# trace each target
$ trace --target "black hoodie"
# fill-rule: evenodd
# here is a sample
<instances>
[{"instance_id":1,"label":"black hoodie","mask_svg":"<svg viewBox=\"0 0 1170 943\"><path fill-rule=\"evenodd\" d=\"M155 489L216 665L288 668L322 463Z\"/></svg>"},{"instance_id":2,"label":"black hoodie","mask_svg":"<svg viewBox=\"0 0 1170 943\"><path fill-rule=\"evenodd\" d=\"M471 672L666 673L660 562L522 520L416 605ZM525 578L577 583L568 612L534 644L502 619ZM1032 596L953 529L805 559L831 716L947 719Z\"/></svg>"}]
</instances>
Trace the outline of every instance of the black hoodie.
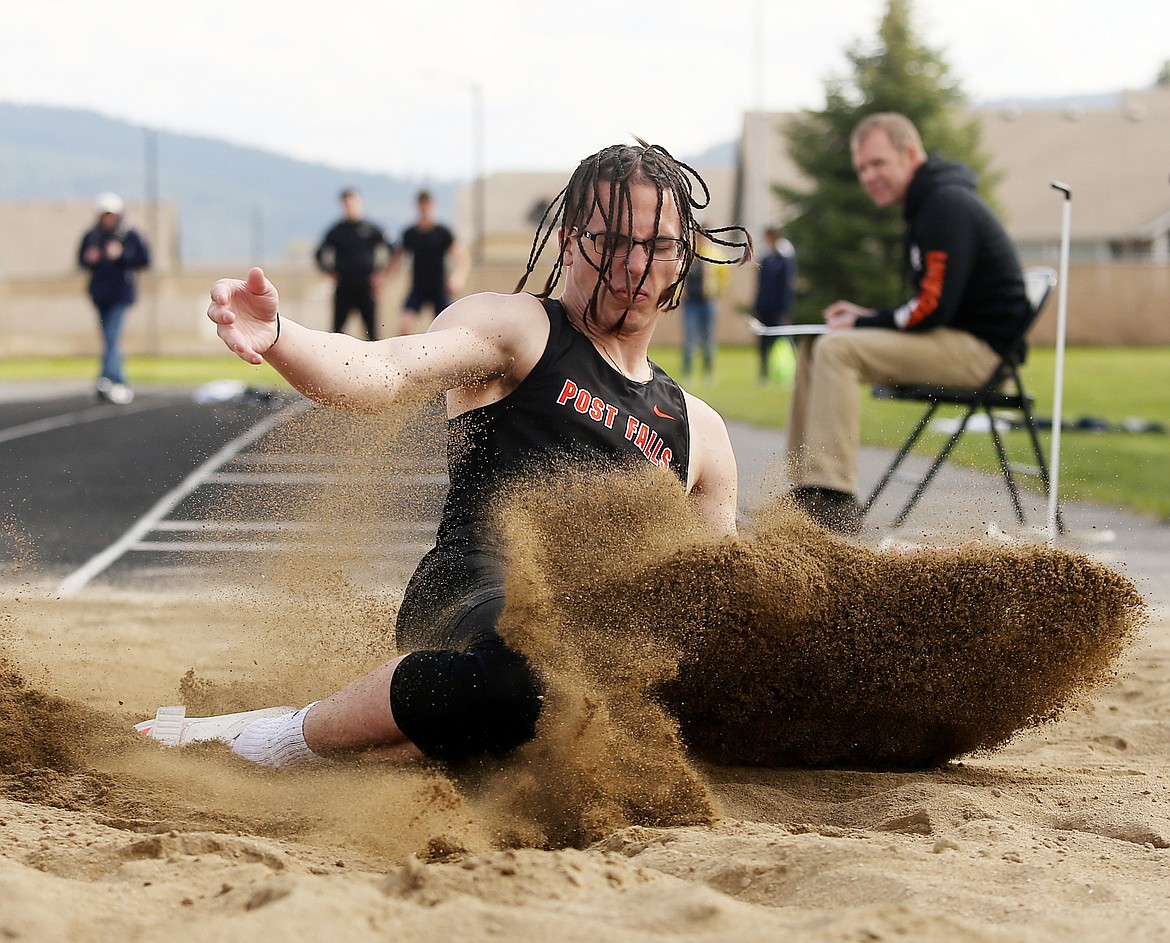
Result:
<instances>
[{"instance_id":1,"label":"black hoodie","mask_svg":"<svg viewBox=\"0 0 1170 943\"><path fill-rule=\"evenodd\" d=\"M1030 314L1020 263L1007 233L976 192L976 176L967 166L932 156L918 168L909 185L904 203L906 264L917 295L897 308L881 308L874 317L858 319L857 326L920 331L946 326L974 334L1002 354L1027 325Z\"/></svg>"}]
</instances>

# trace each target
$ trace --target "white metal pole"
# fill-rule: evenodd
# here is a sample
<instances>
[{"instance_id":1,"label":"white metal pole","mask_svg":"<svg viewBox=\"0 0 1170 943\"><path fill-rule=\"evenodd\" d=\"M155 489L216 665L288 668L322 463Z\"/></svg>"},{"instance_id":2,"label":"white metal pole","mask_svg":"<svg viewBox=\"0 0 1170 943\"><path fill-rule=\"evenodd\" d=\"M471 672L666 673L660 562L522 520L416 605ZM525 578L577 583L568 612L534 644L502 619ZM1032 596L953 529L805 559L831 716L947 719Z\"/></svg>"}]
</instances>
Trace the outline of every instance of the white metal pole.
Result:
<instances>
[{"instance_id":1,"label":"white metal pole","mask_svg":"<svg viewBox=\"0 0 1170 943\"><path fill-rule=\"evenodd\" d=\"M1057 335L1056 339L1054 396L1052 428L1047 528L1048 545L1053 547L1057 534L1057 518L1059 483L1059 467L1061 438L1064 358L1067 312L1068 278L1071 214L1071 188L1066 184L1054 180L1050 186L1064 194L1059 267Z\"/></svg>"}]
</instances>

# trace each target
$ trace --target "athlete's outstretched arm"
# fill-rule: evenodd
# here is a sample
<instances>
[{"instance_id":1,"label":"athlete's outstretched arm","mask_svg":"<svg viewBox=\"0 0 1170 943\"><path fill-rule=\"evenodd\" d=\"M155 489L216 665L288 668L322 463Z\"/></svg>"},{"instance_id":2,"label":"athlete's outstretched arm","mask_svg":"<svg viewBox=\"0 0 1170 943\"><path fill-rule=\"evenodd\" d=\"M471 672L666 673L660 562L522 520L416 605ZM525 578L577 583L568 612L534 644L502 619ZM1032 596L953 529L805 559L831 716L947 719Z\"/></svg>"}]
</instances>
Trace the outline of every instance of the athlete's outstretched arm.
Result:
<instances>
[{"instance_id":1,"label":"athlete's outstretched arm","mask_svg":"<svg viewBox=\"0 0 1170 943\"><path fill-rule=\"evenodd\" d=\"M245 279L221 279L212 287L208 313L225 345L244 361L255 364L267 361L303 394L320 402L356 410L376 412L429 399L445 390L502 380L517 361L524 361L535 336L539 338L539 305L529 296L479 294L462 299L444 312L427 333L368 342L342 334L308 329L278 314L279 294L260 268L253 268Z\"/></svg>"}]
</instances>

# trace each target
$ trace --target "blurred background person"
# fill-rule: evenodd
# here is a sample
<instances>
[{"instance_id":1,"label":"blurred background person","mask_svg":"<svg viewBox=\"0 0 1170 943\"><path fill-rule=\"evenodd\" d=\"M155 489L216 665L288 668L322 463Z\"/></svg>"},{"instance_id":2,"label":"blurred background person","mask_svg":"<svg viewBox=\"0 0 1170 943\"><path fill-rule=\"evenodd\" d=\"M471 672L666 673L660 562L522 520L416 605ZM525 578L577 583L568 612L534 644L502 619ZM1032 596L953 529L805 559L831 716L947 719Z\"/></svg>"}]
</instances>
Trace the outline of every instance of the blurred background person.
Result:
<instances>
[{"instance_id":1,"label":"blurred background person","mask_svg":"<svg viewBox=\"0 0 1170 943\"><path fill-rule=\"evenodd\" d=\"M685 378L691 376L695 351L700 349L703 360L703 375L705 379L713 379L716 340L715 333L715 323L717 311L717 299L721 295L727 279L726 266L705 261L702 257L696 256L688 273L683 291L684 343L683 350L682 373ZM717 249L708 240L703 239L699 250L711 258Z\"/></svg>"},{"instance_id":2,"label":"blurred background person","mask_svg":"<svg viewBox=\"0 0 1170 943\"><path fill-rule=\"evenodd\" d=\"M421 191L417 197L418 218L416 223L405 230L393 261L392 270L396 269L404 253L411 254L411 283L400 315L399 334L413 334L420 329L422 309L429 305L433 316L437 316L449 305L453 295L459 292L466 276L467 256L448 227L436 221L433 197L428 191Z\"/></svg>"},{"instance_id":3,"label":"blurred background person","mask_svg":"<svg viewBox=\"0 0 1170 943\"><path fill-rule=\"evenodd\" d=\"M897 307L868 307L841 298L823 311L828 333L801 346L787 433L788 462L794 486L789 495L797 506L826 528L848 535L859 533L864 512L857 496L861 410L859 388L862 384L924 384L974 389L984 383L1030 322L1031 312L1018 253L1002 224L978 194L976 175L968 166L926 153L918 129L905 115L886 112L869 115L854 128L851 138L851 158L861 187L878 208L900 208L904 223L904 265L915 294Z\"/></svg>"},{"instance_id":4,"label":"blurred background person","mask_svg":"<svg viewBox=\"0 0 1170 943\"><path fill-rule=\"evenodd\" d=\"M126 314L137 298L137 271L148 267L150 260L148 244L138 232L127 225L123 217L123 201L117 194L106 192L97 197L95 205L98 216L95 225L83 235L78 252L78 264L89 271L88 293L98 313L103 346L97 390L98 398L121 405L131 403L134 395L126 380L121 349L121 336Z\"/></svg>"},{"instance_id":5,"label":"blurred background person","mask_svg":"<svg viewBox=\"0 0 1170 943\"><path fill-rule=\"evenodd\" d=\"M333 277L335 284L333 300L333 332L342 333L350 313L357 311L365 327L368 339L377 340L376 307L382 273L389 264L394 248L379 227L363 218L363 204L359 191L349 188L340 194L343 216L325 235L315 254L318 267Z\"/></svg>"},{"instance_id":6,"label":"blurred background person","mask_svg":"<svg viewBox=\"0 0 1170 943\"><path fill-rule=\"evenodd\" d=\"M791 323L791 314L796 292L797 268L796 252L791 242L784 237L781 227L773 226L765 230L766 250L760 259L756 294L753 306L753 316L764 325L772 327ZM778 337L761 335L758 339L759 351L759 378L761 383L767 382L770 376L769 363L772 349Z\"/></svg>"}]
</instances>

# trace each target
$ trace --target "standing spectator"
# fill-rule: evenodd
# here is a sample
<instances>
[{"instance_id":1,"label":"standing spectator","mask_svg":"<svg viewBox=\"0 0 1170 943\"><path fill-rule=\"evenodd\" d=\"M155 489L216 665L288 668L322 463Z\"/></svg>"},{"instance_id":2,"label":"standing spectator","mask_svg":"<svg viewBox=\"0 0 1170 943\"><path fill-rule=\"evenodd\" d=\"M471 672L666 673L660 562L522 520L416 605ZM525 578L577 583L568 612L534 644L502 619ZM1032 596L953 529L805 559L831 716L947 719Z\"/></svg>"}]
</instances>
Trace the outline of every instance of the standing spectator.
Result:
<instances>
[{"instance_id":1,"label":"standing spectator","mask_svg":"<svg viewBox=\"0 0 1170 943\"><path fill-rule=\"evenodd\" d=\"M98 312L103 345L97 392L99 398L122 406L131 403L135 394L126 383L121 348L121 334L126 314L137 298L136 272L150 264L148 245L142 237L125 223L123 216L123 201L117 194L106 192L96 198L97 222L82 238L78 252L78 264L90 272L88 292Z\"/></svg>"},{"instance_id":2,"label":"standing spectator","mask_svg":"<svg viewBox=\"0 0 1170 943\"><path fill-rule=\"evenodd\" d=\"M466 273L465 254L450 229L435 220L433 199L429 191L421 191L417 197L418 221L404 232L394 263L396 268L403 252L409 252L412 258L411 285L401 313L399 334L414 334L419 330L421 312L424 306L430 305L436 317L450 304L451 296L459 291ZM454 264L448 272L449 256Z\"/></svg>"},{"instance_id":3,"label":"standing spectator","mask_svg":"<svg viewBox=\"0 0 1170 943\"><path fill-rule=\"evenodd\" d=\"M333 277L335 281L333 304L333 332L341 333L351 312L357 310L370 340L377 340L376 302L382 270L386 268L394 248L381 229L363 218L363 206L360 194L355 189L345 189L340 196L344 217L328 231L316 252L316 261L319 268Z\"/></svg>"},{"instance_id":4,"label":"standing spectator","mask_svg":"<svg viewBox=\"0 0 1170 943\"><path fill-rule=\"evenodd\" d=\"M772 327L791 323L791 312L794 301L797 272L797 261L794 248L790 241L784 238L780 227L769 227L765 232L767 250L760 261L756 298L753 307L753 315L762 324ZM760 364L760 383L767 382L769 375L769 359L776 337L762 335L758 337Z\"/></svg>"},{"instance_id":5,"label":"standing spectator","mask_svg":"<svg viewBox=\"0 0 1170 943\"><path fill-rule=\"evenodd\" d=\"M684 341L682 370L683 376L690 376L696 347L702 350L704 378L711 379L714 373L716 299L721 293L726 280L725 266L709 262L697 254L684 283L683 305L684 325ZM703 252L709 255L716 250L704 238L702 248Z\"/></svg>"}]
</instances>

